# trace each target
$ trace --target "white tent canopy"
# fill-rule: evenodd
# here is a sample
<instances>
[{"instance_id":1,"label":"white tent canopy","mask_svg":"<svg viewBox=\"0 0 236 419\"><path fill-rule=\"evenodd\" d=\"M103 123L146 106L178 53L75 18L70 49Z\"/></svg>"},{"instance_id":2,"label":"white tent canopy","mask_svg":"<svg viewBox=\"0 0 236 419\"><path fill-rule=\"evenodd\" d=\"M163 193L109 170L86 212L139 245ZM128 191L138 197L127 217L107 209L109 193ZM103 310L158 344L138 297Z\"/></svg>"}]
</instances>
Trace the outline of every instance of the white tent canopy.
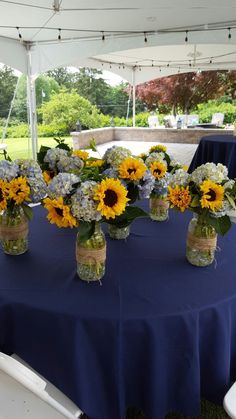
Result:
<instances>
[{"instance_id":1,"label":"white tent canopy","mask_svg":"<svg viewBox=\"0 0 236 419\"><path fill-rule=\"evenodd\" d=\"M165 0L76 0L18 0L0 0L0 61L28 75L28 93L30 101L30 109L31 127L36 126L34 80L38 74L61 66L93 67L111 71L121 76L134 85L159 77L189 71L227 69L236 69L236 0ZM36 128L33 128L32 135L37 137ZM33 150L35 156L36 145Z\"/></svg>"}]
</instances>

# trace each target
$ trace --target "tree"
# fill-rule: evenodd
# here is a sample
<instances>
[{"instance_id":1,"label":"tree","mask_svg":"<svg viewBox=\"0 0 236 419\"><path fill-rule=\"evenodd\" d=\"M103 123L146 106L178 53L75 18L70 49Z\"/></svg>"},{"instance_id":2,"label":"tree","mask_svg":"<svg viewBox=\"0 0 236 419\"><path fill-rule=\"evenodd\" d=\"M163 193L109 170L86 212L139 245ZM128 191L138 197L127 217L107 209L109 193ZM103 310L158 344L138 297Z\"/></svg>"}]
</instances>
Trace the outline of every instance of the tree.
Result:
<instances>
[{"instance_id":1,"label":"tree","mask_svg":"<svg viewBox=\"0 0 236 419\"><path fill-rule=\"evenodd\" d=\"M60 93L53 95L49 102L45 102L42 106L40 112L42 115L43 121L45 124L62 125L67 127L68 131L75 129L75 125L78 119L83 129L90 128L95 128L100 126L100 115L98 109L93 105L86 99L78 95L75 91L69 92L63 89Z\"/></svg>"},{"instance_id":2,"label":"tree","mask_svg":"<svg viewBox=\"0 0 236 419\"><path fill-rule=\"evenodd\" d=\"M54 79L58 84L61 88L64 87L70 90L70 89L74 88L74 73L70 72L69 72L67 68L58 68L47 72L46 75L47 76Z\"/></svg>"},{"instance_id":3,"label":"tree","mask_svg":"<svg viewBox=\"0 0 236 419\"><path fill-rule=\"evenodd\" d=\"M0 97L0 117L5 118L9 115L8 114L13 97L15 88L17 82L17 78L14 74L12 69L6 66L3 66L0 70L0 90L1 94Z\"/></svg>"},{"instance_id":4,"label":"tree","mask_svg":"<svg viewBox=\"0 0 236 419\"><path fill-rule=\"evenodd\" d=\"M194 73L187 73L175 75L154 80L139 86L138 85L137 91L138 97L145 102L150 111L160 106L158 104L170 106L174 114L181 110L184 114L188 114L197 104L202 103L210 99L213 99L221 96L227 88L228 84L221 74L225 72L215 71L206 71L208 72Z\"/></svg>"},{"instance_id":5,"label":"tree","mask_svg":"<svg viewBox=\"0 0 236 419\"><path fill-rule=\"evenodd\" d=\"M36 80L35 84L36 94L36 105L38 109L41 106L43 102L49 101L52 94L59 92L60 88L58 84L54 79L44 75L40 75ZM18 119L23 122L27 122L27 81L26 76L22 75L20 79L14 107L13 110L13 115ZM39 117L39 123L40 121L40 115Z\"/></svg>"}]
</instances>

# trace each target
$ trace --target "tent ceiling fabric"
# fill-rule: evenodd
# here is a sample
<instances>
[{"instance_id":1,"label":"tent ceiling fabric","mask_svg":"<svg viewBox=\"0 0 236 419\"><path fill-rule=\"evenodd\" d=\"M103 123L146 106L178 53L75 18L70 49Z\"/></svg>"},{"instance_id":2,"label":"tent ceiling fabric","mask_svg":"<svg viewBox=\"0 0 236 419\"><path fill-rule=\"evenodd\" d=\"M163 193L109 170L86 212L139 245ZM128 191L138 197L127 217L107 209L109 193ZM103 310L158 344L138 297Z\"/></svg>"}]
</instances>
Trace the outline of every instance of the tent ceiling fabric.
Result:
<instances>
[{"instance_id":1,"label":"tent ceiling fabric","mask_svg":"<svg viewBox=\"0 0 236 419\"><path fill-rule=\"evenodd\" d=\"M109 70L132 82L135 69L135 83L138 84L157 77L189 71L223 69L236 69L236 20L232 20L236 15L236 0L158 0L97 0L18 0L0 0L0 61L27 74L27 51L30 51L31 72L35 75L57 67L66 66L86 66Z\"/></svg>"}]
</instances>

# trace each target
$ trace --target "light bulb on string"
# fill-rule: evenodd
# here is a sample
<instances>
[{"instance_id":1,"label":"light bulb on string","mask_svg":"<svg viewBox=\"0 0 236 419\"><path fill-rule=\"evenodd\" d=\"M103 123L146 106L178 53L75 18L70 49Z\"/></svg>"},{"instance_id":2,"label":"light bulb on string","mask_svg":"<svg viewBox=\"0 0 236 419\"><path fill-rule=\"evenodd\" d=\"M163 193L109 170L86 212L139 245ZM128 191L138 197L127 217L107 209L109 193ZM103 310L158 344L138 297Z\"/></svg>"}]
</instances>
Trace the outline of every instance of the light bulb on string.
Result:
<instances>
[{"instance_id":1,"label":"light bulb on string","mask_svg":"<svg viewBox=\"0 0 236 419\"><path fill-rule=\"evenodd\" d=\"M188 41L188 31L187 29L185 33L186 33L185 39L185 43L189 42Z\"/></svg>"},{"instance_id":2,"label":"light bulb on string","mask_svg":"<svg viewBox=\"0 0 236 419\"><path fill-rule=\"evenodd\" d=\"M61 28L58 28L58 40L61 41Z\"/></svg>"},{"instance_id":3,"label":"light bulb on string","mask_svg":"<svg viewBox=\"0 0 236 419\"><path fill-rule=\"evenodd\" d=\"M145 31L144 34L144 42L147 43L147 36Z\"/></svg>"},{"instance_id":4,"label":"light bulb on string","mask_svg":"<svg viewBox=\"0 0 236 419\"><path fill-rule=\"evenodd\" d=\"M103 30L102 33L102 41L105 41L105 35Z\"/></svg>"},{"instance_id":5,"label":"light bulb on string","mask_svg":"<svg viewBox=\"0 0 236 419\"><path fill-rule=\"evenodd\" d=\"M231 40L232 37L231 32L231 28L228 28L228 33L229 31L228 35L228 39Z\"/></svg>"},{"instance_id":6,"label":"light bulb on string","mask_svg":"<svg viewBox=\"0 0 236 419\"><path fill-rule=\"evenodd\" d=\"M16 28L18 32L18 36L20 40L22 40L22 36L20 32L20 28L18 27L16 27Z\"/></svg>"}]
</instances>

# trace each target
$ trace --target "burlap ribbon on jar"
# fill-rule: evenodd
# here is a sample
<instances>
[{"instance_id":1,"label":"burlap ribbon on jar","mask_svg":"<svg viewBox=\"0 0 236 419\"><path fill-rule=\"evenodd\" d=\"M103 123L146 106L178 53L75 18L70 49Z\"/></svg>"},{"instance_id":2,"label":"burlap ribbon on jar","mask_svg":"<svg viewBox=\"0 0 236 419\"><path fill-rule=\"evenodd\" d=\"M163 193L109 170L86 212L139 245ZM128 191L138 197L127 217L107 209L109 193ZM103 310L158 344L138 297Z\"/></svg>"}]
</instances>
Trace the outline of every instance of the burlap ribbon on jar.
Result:
<instances>
[{"instance_id":1,"label":"burlap ribbon on jar","mask_svg":"<svg viewBox=\"0 0 236 419\"><path fill-rule=\"evenodd\" d=\"M169 202L166 200L165 200L158 198L151 198L150 201L150 208L153 209L157 209L159 207L163 207L161 208L168 209L169 207Z\"/></svg>"},{"instance_id":2,"label":"burlap ribbon on jar","mask_svg":"<svg viewBox=\"0 0 236 419\"><path fill-rule=\"evenodd\" d=\"M217 234L216 236L211 238L199 237L194 236L192 233L188 232L187 237L187 246L195 250L204 251L214 251L216 250L217 238Z\"/></svg>"},{"instance_id":3,"label":"burlap ribbon on jar","mask_svg":"<svg viewBox=\"0 0 236 419\"><path fill-rule=\"evenodd\" d=\"M106 259L106 243L102 248L98 249L88 249L81 246L79 246L76 242L76 259L78 263L85 264L91 264L104 263Z\"/></svg>"},{"instance_id":4,"label":"burlap ribbon on jar","mask_svg":"<svg viewBox=\"0 0 236 419\"><path fill-rule=\"evenodd\" d=\"M27 237L28 233L28 221L25 221L20 224L16 225L0 225L0 240L13 240L24 239Z\"/></svg>"}]
</instances>

